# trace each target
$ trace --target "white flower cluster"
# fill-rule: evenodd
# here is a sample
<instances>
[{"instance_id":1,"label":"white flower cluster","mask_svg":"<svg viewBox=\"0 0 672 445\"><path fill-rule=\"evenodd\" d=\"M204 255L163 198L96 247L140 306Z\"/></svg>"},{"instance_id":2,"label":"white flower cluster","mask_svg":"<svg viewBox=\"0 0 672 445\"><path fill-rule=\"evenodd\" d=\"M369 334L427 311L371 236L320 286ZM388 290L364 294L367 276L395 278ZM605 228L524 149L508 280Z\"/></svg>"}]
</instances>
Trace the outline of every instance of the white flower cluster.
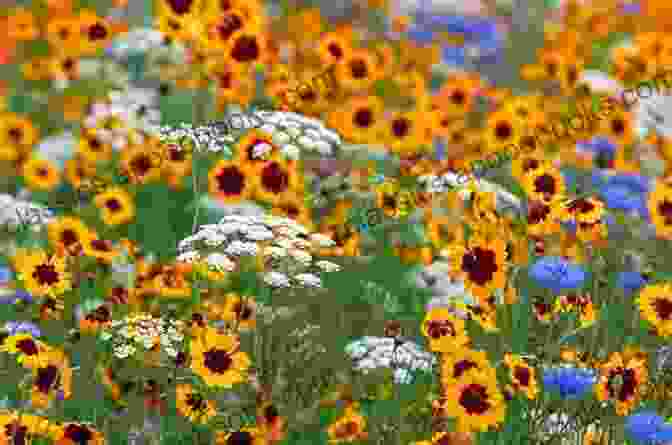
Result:
<instances>
[{"instance_id":1,"label":"white flower cluster","mask_svg":"<svg viewBox=\"0 0 672 445\"><path fill-rule=\"evenodd\" d=\"M104 143L109 143L116 150L120 150L129 145L139 145L145 142L147 134L156 132L162 115L156 105L156 94L151 90L130 88L126 90L115 90L110 92L106 101L97 102L92 105L90 114L84 119L83 124L86 129L94 130L97 138Z\"/></svg>"},{"instance_id":2,"label":"white flower cluster","mask_svg":"<svg viewBox=\"0 0 672 445\"><path fill-rule=\"evenodd\" d=\"M268 285L274 288L286 288L296 285L307 288L319 288L323 285L318 273L339 271L340 266L327 261L314 261L311 249L333 246L334 242L322 234L310 234L306 228L289 218L269 215L259 216L228 215L221 219L219 223L201 226L199 231L181 241L178 245L179 254L178 261L189 262L205 262L210 269L221 272L231 272L240 270L241 260L262 256L264 267L262 280Z\"/></svg>"},{"instance_id":3,"label":"white flower cluster","mask_svg":"<svg viewBox=\"0 0 672 445\"><path fill-rule=\"evenodd\" d=\"M101 332L100 338L105 341L113 340L113 354L118 358L123 359L133 355L140 350L149 350L158 345L169 357L174 358L184 347L184 321L154 317L148 314L137 314L126 317L122 320L114 320L109 327Z\"/></svg>"},{"instance_id":4,"label":"white flower cluster","mask_svg":"<svg viewBox=\"0 0 672 445\"><path fill-rule=\"evenodd\" d=\"M183 123L178 127L162 127L159 132L159 138L163 141L178 144L187 137L199 151L224 152L228 157L232 154L235 143L247 130L257 129L270 135L273 143L279 147L281 152L287 159L296 160L300 158L302 151L314 152L324 157L334 157L341 144L340 136L335 132L326 128L319 120L306 117L296 113L288 112L261 110L256 110L249 112L229 112L222 120L194 128L189 124ZM261 158L267 154L272 148L269 144L261 144L254 149L253 155Z\"/></svg>"},{"instance_id":5,"label":"white flower cluster","mask_svg":"<svg viewBox=\"0 0 672 445\"><path fill-rule=\"evenodd\" d=\"M163 45L164 38L164 34L157 30L150 28L141 27L130 30L118 36L106 50L108 55L117 59L123 59L133 55L143 54L159 48Z\"/></svg>"},{"instance_id":6,"label":"white flower cluster","mask_svg":"<svg viewBox=\"0 0 672 445\"><path fill-rule=\"evenodd\" d=\"M189 143L196 151L205 152L221 153L227 156L231 156L232 152L231 147L235 141L234 137L225 133L218 127L211 125L207 125L194 127L190 124L185 123L181 123L179 127L165 126L159 128L157 134L158 138L164 143L176 145L178 149L183 147L184 143Z\"/></svg>"},{"instance_id":7,"label":"white flower cluster","mask_svg":"<svg viewBox=\"0 0 672 445\"><path fill-rule=\"evenodd\" d=\"M6 230L12 232L18 231L21 227L29 226L36 231L43 225L49 223L54 217L52 211L40 205L27 201L17 199L8 194L0 194L0 230Z\"/></svg>"},{"instance_id":8,"label":"white flower cluster","mask_svg":"<svg viewBox=\"0 0 672 445\"><path fill-rule=\"evenodd\" d=\"M334 157L341 144L340 136L335 132L325 127L319 120L291 112L260 110L254 110L253 115L264 123L258 129L271 135L273 139L273 143L279 146L284 156L290 159L299 159L302 151L314 152L323 157Z\"/></svg>"},{"instance_id":9,"label":"white flower cluster","mask_svg":"<svg viewBox=\"0 0 672 445\"><path fill-rule=\"evenodd\" d=\"M355 369L367 374L371 369L382 368L390 368L394 370L395 383L410 383L412 379L412 373L418 370L430 373L437 359L430 353L426 352L416 343L399 338L366 336L347 345L345 349L346 354L355 362Z\"/></svg>"}]
</instances>

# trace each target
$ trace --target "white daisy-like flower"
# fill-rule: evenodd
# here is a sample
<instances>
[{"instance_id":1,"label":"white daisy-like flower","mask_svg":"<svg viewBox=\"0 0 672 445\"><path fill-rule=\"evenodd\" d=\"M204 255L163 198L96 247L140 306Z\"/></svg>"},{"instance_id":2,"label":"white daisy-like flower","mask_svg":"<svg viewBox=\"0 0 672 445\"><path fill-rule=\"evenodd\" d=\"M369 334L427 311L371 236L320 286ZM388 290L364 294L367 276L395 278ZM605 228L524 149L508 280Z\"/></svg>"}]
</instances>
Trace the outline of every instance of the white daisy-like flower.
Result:
<instances>
[{"instance_id":1,"label":"white daisy-like flower","mask_svg":"<svg viewBox=\"0 0 672 445\"><path fill-rule=\"evenodd\" d=\"M321 270L325 272L336 272L341 270L341 266L335 263L328 261L324 260L320 260L315 263L316 266Z\"/></svg>"},{"instance_id":2,"label":"white daisy-like flower","mask_svg":"<svg viewBox=\"0 0 672 445\"><path fill-rule=\"evenodd\" d=\"M293 279L300 285L304 287L313 288L320 288L322 285L321 279L317 276L313 274L307 273L303 273L294 276Z\"/></svg>"},{"instance_id":3,"label":"white daisy-like flower","mask_svg":"<svg viewBox=\"0 0 672 445\"><path fill-rule=\"evenodd\" d=\"M265 274L264 273L263 281L270 286L276 288L286 288L290 287L290 281L287 275L283 274L279 272L270 272Z\"/></svg>"},{"instance_id":4,"label":"white daisy-like flower","mask_svg":"<svg viewBox=\"0 0 672 445\"><path fill-rule=\"evenodd\" d=\"M251 230L246 231L244 237L249 240L256 241L266 241L271 239L275 236L271 231L259 226L256 226Z\"/></svg>"}]
</instances>

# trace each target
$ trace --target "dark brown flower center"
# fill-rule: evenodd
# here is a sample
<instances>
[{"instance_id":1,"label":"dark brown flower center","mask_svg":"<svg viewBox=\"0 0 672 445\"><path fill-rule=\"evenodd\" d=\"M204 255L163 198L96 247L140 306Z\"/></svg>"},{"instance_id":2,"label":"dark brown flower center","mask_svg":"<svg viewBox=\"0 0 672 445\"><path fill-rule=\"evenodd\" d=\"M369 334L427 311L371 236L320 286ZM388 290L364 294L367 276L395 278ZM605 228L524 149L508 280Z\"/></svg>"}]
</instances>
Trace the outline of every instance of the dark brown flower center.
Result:
<instances>
[{"instance_id":1,"label":"dark brown flower center","mask_svg":"<svg viewBox=\"0 0 672 445\"><path fill-rule=\"evenodd\" d=\"M232 358L228 352L224 350L214 349L214 348L209 350L204 353L204 364L206 368L215 373L221 374L229 370L233 362Z\"/></svg>"},{"instance_id":2,"label":"dark brown flower center","mask_svg":"<svg viewBox=\"0 0 672 445\"><path fill-rule=\"evenodd\" d=\"M65 437L69 439L76 444L80 445L84 445L88 443L93 437L92 433L86 426L82 425L69 425L64 429Z\"/></svg>"},{"instance_id":3,"label":"dark brown flower center","mask_svg":"<svg viewBox=\"0 0 672 445\"><path fill-rule=\"evenodd\" d=\"M489 409L490 405L488 401L487 391L484 386L477 384L469 384L462 392L459 401L460 405L464 408L469 415L480 415L484 413Z\"/></svg>"},{"instance_id":4,"label":"dark brown flower center","mask_svg":"<svg viewBox=\"0 0 672 445\"><path fill-rule=\"evenodd\" d=\"M453 104L457 105L461 105L465 104L466 96L463 91L459 90L456 90L451 94L450 99Z\"/></svg>"},{"instance_id":5,"label":"dark brown flower center","mask_svg":"<svg viewBox=\"0 0 672 445\"><path fill-rule=\"evenodd\" d=\"M287 190L289 186L289 174L276 162L272 162L262 169L261 176L261 182L263 187L267 190L275 194L281 193Z\"/></svg>"},{"instance_id":6,"label":"dark brown flower center","mask_svg":"<svg viewBox=\"0 0 672 445\"><path fill-rule=\"evenodd\" d=\"M613 121L612 120L611 127L613 132L618 135L622 134L625 130L625 124L623 120L618 119Z\"/></svg>"},{"instance_id":7,"label":"dark brown flower center","mask_svg":"<svg viewBox=\"0 0 672 445\"><path fill-rule=\"evenodd\" d=\"M521 386L528 386L530 381L531 376L530 371L527 367L520 366L516 366L514 370L514 376Z\"/></svg>"},{"instance_id":8,"label":"dark brown flower center","mask_svg":"<svg viewBox=\"0 0 672 445\"><path fill-rule=\"evenodd\" d=\"M349 421L344 424L339 428L335 431L335 435L340 438L351 437L357 434L359 430L359 427L357 423L353 421Z\"/></svg>"},{"instance_id":9,"label":"dark brown flower center","mask_svg":"<svg viewBox=\"0 0 672 445\"><path fill-rule=\"evenodd\" d=\"M438 339L444 336L450 335L451 336L455 336L455 331L454 327L450 321L446 320L431 320L427 322L427 331L429 336L433 339Z\"/></svg>"},{"instance_id":10,"label":"dark brown flower center","mask_svg":"<svg viewBox=\"0 0 672 445\"><path fill-rule=\"evenodd\" d=\"M4 427L5 431L4 433L6 438L12 438L12 441L8 443L11 445L26 445L29 443L28 436L28 427L17 422L13 422L5 425Z\"/></svg>"},{"instance_id":11,"label":"dark brown flower center","mask_svg":"<svg viewBox=\"0 0 672 445\"><path fill-rule=\"evenodd\" d=\"M73 230L69 229L65 229L61 234L61 241L65 246L69 246L78 242L78 238L77 233Z\"/></svg>"},{"instance_id":12,"label":"dark brown flower center","mask_svg":"<svg viewBox=\"0 0 672 445\"><path fill-rule=\"evenodd\" d=\"M549 215L551 210L549 206L537 201L538 202L531 202L529 206L528 215L528 224L538 224L545 220L548 215Z\"/></svg>"},{"instance_id":13,"label":"dark brown flower center","mask_svg":"<svg viewBox=\"0 0 672 445\"><path fill-rule=\"evenodd\" d=\"M191 8L193 1L191 0L167 0L166 4L167 3L174 13L178 15L182 15L188 13Z\"/></svg>"},{"instance_id":14,"label":"dark brown flower center","mask_svg":"<svg viewBox=\"0 0 672 445\"><path fill-rule=\"evenodd\" d=\"M44 285L51 286L59 281L59 274L56 270L54 266L50 264L39 264L35 269L32 276L40 285Z\"/></svg>"},{"instance_id":15,"label":"dark brown flower center","mask_svg":"<svg viewBox=\"0 0 672 445\"><path fill-rule=\"evenodd\" d=\"M588 213L595 208L594 204L588 200L584 199L577 199L572 202L568 205L568 209L572 212L584 213Z\"/></svg>"},{"instance_id":16,"label":"dark brown flower center","mask_svg":"<svg viewBox=\"0 0 672 445\"><path fill-rule=\"evenodd\" d=\"M38 354L38 347L36 343L31 339L23 339L16 343L16 348L24 354L30 356Z\"/></svg>"},{"instance_id":17,"label":"dark brown flower center","mask_svg":"<svg viewBox=\"0 0 672 445\"><path fill-rule=\"evenodd\" d=\"M617 397L619 401L624 402L631 398L635 395L635 391L637 383L634 370L628 368L624 369L619 367L611 371L608 378L607 386L610 397L614 397L617 389L613 383L613 381L617 376L621 376L622 380L622 383Z\"/></svg>"},{"instance_id":18,"label":"dark brown flower center","mask_svg":"<svg viewBox=\"0 0 672 445\"><path fill-rule=\"evenodd\" d=\"M253 437L251 433L247 431L237 431L230 434L227 439L226 445L252 445L253 441Z\"/></svg>"},{"instance_id":19,"label":"dark brown flower center","mask_svg":"<svg viewBox=\"0 0 672 445\"><path fill-rule=\"evenodd\" d=\"M658 210L660 214L664 219L665 224L668 225L672 224L672 202L666 200L661 202L658 206Z\"/></svg>"},{"instance_id":20,"label":"dark brown flower center","mask_svg":"<svg viewBox=\"0 0 672 445\"><path fill-rule=\"evenodd\" d=\"M17 144L20 143L23 133L21 129L15 127L8 129L8 134L13 143Z\"/></svg>"},{"instance_id":21,"label":"dark brown flower center","mask_svg":"<svg viewBox=\"0 0 672 445\"><path fill-rule=\"evenodd\" d=\"M106 38L108 34L107 29L101 23L96 23L88 28L88 37L90 41L102 40Z\"/></svg>"},{"instance_id":22,"label":"dark brown flower center","mask_svg":"<svg viewBox=\"0 0 672 445\"><path fill-rule=\"evenodd\" d=\"M510 124L505 122L500 122L496 125L495 130L495 136L498 138L496 139L505 140L511 137L513 133L513 130Z\"/></svg>"},{"instance_id":23,"label":"dark brown flower center","mask_svg":"<svg viewBox=\"0 0 672 445\"><path fill-rule=\"evenodd\" d=\"M203 397L197 394L189 394L186 400L186 404L194 410L199 411L205 410L207 406L206 402Z\"/></svg>"},{"instance_id":24,"label":"dark brown flower center","mask_svg":"<svg viewBox=\"0 0 672 445\"><path fill-rule=\"evenodd\" d=\"M110 211L114 212L118 211L122 208L121 204L118 199L114 198L113 198L106 200L105 205Z\"/></svg>"},{"instance_id":25,"label":"dark brown flower center","mask_svg":"<svg viewBox=\"0 0 672 445\"><path fill-rule=\"evenodd\" d=\"M244 189L246 179L244 174L239 169L234 166L222 169L216 177L219 192L229 196L237 196L241 194Z\"/></svg>"},{"instance_id":26,"label":"dark brown flower center","mask_svg":"<svg viewBox=\"0 0 672 445\"><path fill-rule=\"evenodd\" d=\"M540 164L538 160L534 159L526 159L523 163L522 168L524 172L528 172L532 170L534 170L538 168Z\"/></svg>"},{"instance_id":27,"label":"dark brown flower center","mask_svg":"<svg viewBox=\"0 0 672 445\"><path fill-rule=\"evenodd\" d=\"M368 109L360 109L355 112L353 120L358 127L367 128L373 121L373 113Z\"/></svg>"},{"instance_id":28,"label":"dark brown flower center","mask_svg":"<svg viewBox=\"0 0 672 445\"><path fill-rule=\"evenodd\" d=\"M550 175L544 174L536 178L534 182L535 190L537 193L545 195L551 195L555 194L556 190L556 182L554 177Z\"/></svg>"},{"instance_id":29,"label":"dark brown flower center","mask_svg":"<svg viewBox=\"0 0 672 445\"><path fill-rule=\"evenodd\" d=\"M252 36L242 36L237 39L235 44L231 53L231 57L235 60L242 63L254 61L260 56L260 49L256 38Z\"/></svg>"},{"instance_id":30,"label":"dark brown flower center","mask_svg":"<svg viewBox=\"0 0 672 445\"><path fill-rule=\"evenodd\" d=\"M357 79L361 79L366 77L368 73L367 64L362 60L354 60L349 63L350 68L353 78Z\"/></svg>"},{"instance_id":31,"label":"dark brown flower center","mask_svg":"<svg viewBox=\"0 0 672 445\"><path fill-rule=\"evenodd\" d=\"M660 297L655 300L654 305L655 311L658 316L661 320L668 320L672 319L672 301L662 297Z\"/></svg>"},{"instance_id":32,"label":"dark brown flower center","mask_svg":"<svg viewBox=\"0 0 672 445\"><path fill-rule=\"evenodd\" d=\"M58 367L52 365L42 368L38 368L37 375L35 380L35 384L39 391L43 393L48 393L55 381L58 375Z\"/></svg>"},{"instance_id":33,"label":"dark brown flower center","mask_svg":"<svg viewBox=\"0 0 672 445\"><path fill-rule=\"evenodd\" d=\"M475 362L468 360L462 360L455 364L453 372L453 376L454 378L458 378L463 374L470 369L477 368L477 364Z\"/></svg>"},{"instance_id":34,"label":"dark brown flower center","mask_svg":"<svg viewBox=\"0 0 672 445\"><path fill-rule=\"evenodd\" d=\"M143 176L147 174L151 169L153 167L151 158L143 154L135 157L131 163L131 169L139 176Z\"/></svg>"},{"instance_id":35,"label":"dark brown flower center","mask_svg":"<svg viewBox=\"0 0 672 445\"><path fill-rule=\"evenodd\" d=\"M392 130L394 135L399 138L402 138L408 135L410 128L410 124L408 120L403 118L401 119L395 119L392 123Z\"/></svg>"},{"instance_id":36,"label":"dark brown flower center","mask_svg":"<svg viewBox=\"0 0 672 445\"><path fill-rule=\"evenodd\" d=\"M339 59L343 56L343 52L341 48L335 43L330 43L327 47L328 52L334 57L334 58Z\"/></svg>"},{"instance_id":37,"label":"dark brown flower center","mask_svg":"<svg viewBox=\"0 0 672 445\"><path fill-rule=\"evenodd\" d=\"M218 26L217 29L219 35L222 40L228 40L234 32L242 28L242 22L240 18L235 14L227 14L222 20Z\"/></svg>"},{"instance_id":38,"label":"dark brown flower center","mask_svg":"<svg viewBox=\"0 0 672 445\"><path fill-rule=\"evenodd\" d=\"M486 284L491 281L495 273L498 269L495 252L477 247L464 255L462 263L462 270L468 274L469 280L481 286Z\"/></svg>"},{"instance_id":39,"label":"dark brown flower center","mask_svg":"<svg viewBox=\"0 0 672 445\"><path fill-rule=\"evenodd\" d=\"M234 306L233 310L239 319L243 320L247 320L253 315L253 311L251 307L249 305L239 302Z\"/></svg>"}]
</instances>

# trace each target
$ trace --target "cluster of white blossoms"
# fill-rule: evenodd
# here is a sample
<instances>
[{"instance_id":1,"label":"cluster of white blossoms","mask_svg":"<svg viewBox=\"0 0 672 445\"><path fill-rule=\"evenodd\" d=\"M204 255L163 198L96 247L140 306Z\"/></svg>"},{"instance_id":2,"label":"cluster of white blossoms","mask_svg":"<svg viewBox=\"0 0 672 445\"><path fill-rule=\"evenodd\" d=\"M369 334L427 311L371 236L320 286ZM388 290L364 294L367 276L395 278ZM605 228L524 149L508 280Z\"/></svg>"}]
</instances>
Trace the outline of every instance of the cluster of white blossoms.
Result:
<instances>
[{"instance_id":1,"label":"cluster of white blossoms","mask_svg":"<svg viewBox=\"0 0 672 445\"><path fill-rule=\"evenodd\" d=\"M394 373L394 379L396 383L410 383L413 379L413 373L419 370L430 373L437 359L430 353L423 350L420 346L413 342L405 340L399 337L382 337L366 336L347 345L345 349L346 354L353 360L355 369L367 374L371 369L384 368L391 368Z\"/></svg>"},{"instance_id":2,"label":"cluster of white blossoms","mask_svg":"<svg viewBox=\"0 0 672 445\"><path fill-rule=\"evenodd\" d=\"M7 194L0 194L0 230L5 230L11 232L17 231L24 227L29 227L34 230L38 230L44 225L50 222L54 217L53 213L50 209L35 203L18 199L11 195Z\"/></svg>"},{"instance_id":3,"label":"cluster of white blossoms","mask_svg":"<svg viewBox=\"0 0 672 445\"><path fill-rule=\"evenodd\" d=\"M155 133L159 127L161 114L156 104L156 93L151 90L133 88L125 90L115 90L110 92L107 99L94 103L91 107L90 113L84 118L83 125L86 130L93 131L100 142L110 144L114 150L121 150L127 146L144 144L148 134Z\"/></svg>"},{"instance_id":4,"label":"cluster of white blossoms","mask_svg":"<svg viewBox=\"0 0 672 445\"><path fill-rule=\"evenodd\" d=\"M148 351L158 346L171 358L177 357L178 353L184 350L184 334L185 324L180 320L154 317L148 314L135 314L120 320L114 320L109 327L101 331L100 338L105 341L112 341L113 353L117 358L124 359L140 351Z\"/></svg>"},{"instance_id":5,"label":"cluster of white blossoms","mask_svg":"<svg viewBox=\"0 0 672 445\"><path fill-rule=\"evenodd\" d=\"M232 156L235 144L247 131L256 129L269 135L284 157L291 160L298 160L303 152L312 152L324 157L334 157L341 145L340 136L335 132L326 128L319 120L290 112L258 110L248 112L229 112L221 120L197 127L184 123L177 127L160 127L158 136L162 142L181 145L188 140L197 151L212 152ZM268 144L260 144L255 149L253 155L262 158L273 148Z\"/></svg>"},{"instance_id":6,"label":"cluster of white blossoms","mask_svg":"<svg viewBox=\"0 0 672 445\"><path fill-rule=\"evenodd\" d=\"M311 233L302 225L289 218L269 215L259 216L227 215L217 224L202 225L196 233L179 242L177 261L192 263L206 263L209 269L219 272L234 272L243 270L242 264L251 262L262 266L262 278L265 283L273 288L288 288L294 286L309 288L320 288L322 283L319 273L340 271L339 265L328 261L317 260L312 256L315 249L334 246L333 240L321 234Z\"/></svg>"}]
</instances>

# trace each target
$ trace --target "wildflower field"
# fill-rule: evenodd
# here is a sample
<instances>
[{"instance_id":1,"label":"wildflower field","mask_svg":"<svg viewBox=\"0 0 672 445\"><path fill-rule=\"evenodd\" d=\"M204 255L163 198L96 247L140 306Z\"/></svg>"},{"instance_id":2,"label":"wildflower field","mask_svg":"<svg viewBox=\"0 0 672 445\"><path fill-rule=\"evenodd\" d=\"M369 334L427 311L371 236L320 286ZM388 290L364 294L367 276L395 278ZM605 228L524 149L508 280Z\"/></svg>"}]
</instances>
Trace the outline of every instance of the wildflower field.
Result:
<instances>
[{"instance_id":1,"label":"wildflower field","mask_svg":"<svg viewBox=\"0 0 672 445\"><path fill-rule=\"evenodd\" d=\"M672 429L672 114L672 7L660 0L459 0L11 0L0 7L0 327L0 445L272 445L369 444L392 445L671 445Z\"/></svg>"}]
</instances>

